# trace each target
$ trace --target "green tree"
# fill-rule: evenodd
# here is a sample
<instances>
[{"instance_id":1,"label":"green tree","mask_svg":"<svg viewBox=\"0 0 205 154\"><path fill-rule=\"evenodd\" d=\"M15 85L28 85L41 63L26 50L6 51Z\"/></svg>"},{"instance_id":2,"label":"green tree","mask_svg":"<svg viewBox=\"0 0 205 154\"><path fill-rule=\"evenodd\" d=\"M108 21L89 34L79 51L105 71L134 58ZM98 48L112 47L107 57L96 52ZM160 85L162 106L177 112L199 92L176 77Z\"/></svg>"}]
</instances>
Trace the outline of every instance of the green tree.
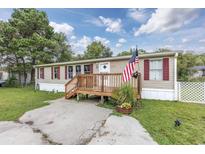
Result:
<instances>
[{"instance_id":1,"label":"green tree","mask_svg":"<svg viewBox=\"0 0 205 154\"><path fill-rule=\"evenodd\" d=\"M200 65L205 65L205 62L204 64L202 59L205 57L202 55L198 55L190 53L182 54L184 53L179 53L177 61L178 78L178 80L184 81L188 81L190 77L191 77L194 72L195 71L191 69L192 67Z\"/></svg>"},{"instance_id":2,"label":"green tree","mask_svg":"<svg viewBox=\"0 0 205 154\"><path fill-rule=\"evenodd\" d=\"M117 54L119 55L116 56L123 56L132 55L131 49L130 51L123 51Z\"/></svg>"},{"instance_id":3,"label":"green tree","mask_svg":"<svg viewBox=\"0 0 205 154\"><path fill-rule=\"evenodd\" d=\"M27 72L31 72L31 80L34 81L34 77L35 71L32 66L37 64L44 63L48 63L58 61L63 61L70 60L72 56L72 52L67 42L65 35L54 32L53 28L49 25L49 21L47 16L45 12L34 9L15 9L11 17L8 22L1 23L0 28L0 46L2 47L1 54L6 55L7 59L10 57L15 57L16 64L15 66L19 72L22 71L24 75L24 84L27 77Z\"/></svg>"},{"instance_id":4,"label":"green tree","mask_svg":"<svg viewBox=\"0 0 205 154\"><path fill-rule=\"evenodd\" d=\"M130 51L124 51L120 52L117 56L121 56L132 55L132 50L128 50ZM146 50L142 49L138 49L138 54L145 54L146 52Z\"/></svg>"},{"instance_id":5,"label":"green tree","mask_svg":"<svg viewBox=\"0 0 205 154\"><path fill-rule=\"evenodd\" d=\"M155 51L156 52L158 53L159 52L171 52L171 50L166 48L160 48Z\"/></svg>"},{"instance_id":6,"label":"green tree","mask_svg":"<svg viewBox=\"0 0 205 154\"><path fill-rule=\"evenodd\" d=\"M109 47L107 47L104 45L99 41L95 41L93 42L89 45L87 46L87 50L85 51L84 56L86 59L99 58L107 57L111 57L113 53L112 52Z\"/></svg>"}]
</instances>

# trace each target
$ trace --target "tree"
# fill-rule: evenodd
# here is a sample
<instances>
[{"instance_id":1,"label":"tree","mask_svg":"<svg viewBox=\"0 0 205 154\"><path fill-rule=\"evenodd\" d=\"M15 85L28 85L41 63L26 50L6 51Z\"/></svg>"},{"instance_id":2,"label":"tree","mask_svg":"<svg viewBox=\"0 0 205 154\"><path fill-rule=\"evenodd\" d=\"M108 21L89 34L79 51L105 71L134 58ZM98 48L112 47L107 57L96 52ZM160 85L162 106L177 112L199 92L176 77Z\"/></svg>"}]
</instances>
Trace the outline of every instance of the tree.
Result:
<instances>
[{"instance_id":1,"label":"tree","mask_svg":"<svg viewBox=\"0 0 205 154\"><path fill-rule=\"evenodd\" d=\"M71 49L71 46L69 45L66 37L65 34L61 33L55 33L54 36L54 40L58 41L57 42L57 43L54 50L56 51L56 62L64 62L69 61L73 59L73 53Z\"/></svg>"},{"instance_id":2,"label":"tree","mask_svg":"<svg viewBox=\"0 0 205 154\"><path fill-rule=\"evenodd\" d=\"M128 51L124 51L120 52L117 56L121 56L132 55L132 50ZM138 54L145 54L146 52L146 50L142 49L138 49Z\"/></svg>"},{"instance_id":3,"label":"tree","mask_svg":"<svg viewBox=\"0 0 205 154\"><path fill-rule=\"evenodd\" d=\"M113 53L112 52L109 47L107 47L104 45L99 41L96 41L92 42L89 46L88 44L87 49L84 53L84 57L88 59L97 58L111 57Z\"/></svg>"},{"instance_id":4,"label":"tree","mask_svg":"<svg viewBox=\"0 0 205 154\"><path fill-rule=\"evenodd\" d=\"M0 35L0 46L2 46L1 54L4 54L7 58L10 57L15 58L16 64L17 69L19 73L23 72L24 76L24 85L26 82L27 72L31 72L31 81L34 81L34 77L35 71L32 66L37 64L44 63L49 63L53 62L66 61L71 59L72 53L66 39L65 35L54 32L53 28L49 25L49 21L47 16L45 12L34 9L15 9L11 17L8 22L3 22L0 26L0 33L3 35Z\"/></svg>"},{"instance_id":5,"label":"tree","mask_svg":"<svg viewBox=\"0 0 205 154\"><path fill-rule=\"evenodd\" d=\"M182 54L184 53L179 53L177 61L178 78L178 80L186 81L189 80L189 79L194 72L195 71L191 69L192 67L201 65L205 65L204 61L202 60L205 59L205 55L198 55L190 53Z\"/></svg>"},{"instance_id":6,"label":"tree","mask_svg":"<svg viewBox=\"0 0 205 154\"><path fill-rule=\"evenodd\" d=\"M132 51L131 50L129 51L123 51L117 54L119 55L116 56L123 56L132 55Z\"/></svg>"},{"instance_id":7,"label":"tree","mask_svg":"<svg viewBox=\"0 0 205 154\"><path fill-rule=\"evenodd\" d=\"M171 50L166 48L160 48L154 52L157 52L155 53L162 52L171 52Z\"/></svg>"}]
</instances>

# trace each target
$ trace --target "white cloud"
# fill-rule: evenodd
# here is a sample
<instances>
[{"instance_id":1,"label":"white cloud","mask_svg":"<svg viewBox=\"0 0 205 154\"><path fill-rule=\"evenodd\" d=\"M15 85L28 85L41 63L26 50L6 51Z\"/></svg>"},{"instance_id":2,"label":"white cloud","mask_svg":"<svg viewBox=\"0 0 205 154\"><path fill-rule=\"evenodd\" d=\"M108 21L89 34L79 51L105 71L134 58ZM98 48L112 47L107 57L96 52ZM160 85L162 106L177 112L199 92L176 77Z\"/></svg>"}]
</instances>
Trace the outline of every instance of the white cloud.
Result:
<instances>
[{"instance_id":1,"label":"white cloud","mask_svg":"<svg viewBox=\"0 0 205 154\"><path fill-rule=\"evenodd\" d=\"M173 47L173 46L169 44L167 44L163 46L165 47L163 48L170 49Z\"/></svg>"},{"instance_id":2,"label":"white cloud","mask_svg":"<svg viewBox=\"0 0 205 154\"><path fill-rule=\"evenodd\" d=\"M85 51L85 50L87 47L92 41L90 37L84 36L80 39L72 42L71 41L71 46L74 51L81 52Z\"/></svg>"},{"instance_id":3,"label":"white cloud","mask_svg":"<svg viewBox=\"0 0 205 154\"><path fill-rule=\"evenodd\" d=\"M190 41L190 40L186 38L182 38L182 43L186 43Z\"/></svg>"},{"instance_id":4,"label":"white cloud","mask_svg":"<svg viewBox=\"0 0 205 154\"><path fill-rule=\"evenodd\" d=\"M103 16L99 16L99 18L103 24L106 28L107 33L108 32L117 33L115 32L120 32L122 28L122 23L121 19L117 18L119 19L104 18Z\"/></svg>"},{"instance_id":5,"label":"white cloud","mask_svg":"<svg viewBox=\"0 0 205 154\"><path fill-rule=\"evenodd\" d=\"M105 45L107 45L111 42L107 39L102 37L96 36L94 37L94 41L99 41Z\"/></svg>"},{"instance_id":6,"label":"white cloud","mask_svg":"<svg viewBox=\"0 0 205 154\"><path fill-rule=\"evenodd\" d=\"M103 43L105 45L107 45L111 42L107 39L99 36L95 36L94 38L90 38L90 37L84 35L83 37L79 39L75 38L76 39L71 39L71 42L70 43L73 50L79 53L83 53L86 49L88 45L89 45L94 41L99 41Z\"/></svg>"},{"instance_id":7,"label":"white cloud","mask_svg":"<svg viewBox=\"0 0 205 154\"><path fill-rule=\"evenodd\" d=\"M175 39L172 37L167 37L169 38L165 39L165 41L169 42L173 42Z\"/></svg>"},{"instance_id":8,"label":"white cloud","mask_svg":"<svg viewBox=\"0 0 205 154\"><path fill-rule=\"evenodd\" d=\"M116 44L115 46L118 48L122 47L122 45L126 42L128 41L123 38L120 38Z\"/></svg>"},{"instance_id":9,"label":"white cloud","mask_svg":"<svg viewBox=\"0 0 205 154\"><path fill-rule=\"evenodd\" d=\"M205 39L200 39L202 40L199 40L200 43L205 43Z\"/></svg>"},{"instance_id":10,"label":"white cloud","mask_svg":"<svg viewBox=\"0 0 205 154\"><path fill-rule=\"evenodd\" d=\"M194 20L198 15L199 9L173 9L169 8L164 9L160 8L161 9L156 9L156 11L152 14L150 19L137 30L135 30L134 35L137 36L144 33L147 34L149 34L155 32L170 32L175 31Z\"/></svg>"},{"instance_id":11,"label":"white cloud","mask_svg":"<svg viewBox=\"0 0 205 154\"><path fill-rule=\"evenodd\" d=\"M124 43L128 41L123 38L121 38L117 41L120 43Z\"/></svg>"},{"instance_id":12,"label":"white cloud","mask_svg":"<svg viewBox=\"0 0 205 154\"><path fill-rule=\"evenodd\" d=\"M66 23L63 23L59 24L54 22L50 22L50 26L52 26L53 27L55 32L61 32L68 36L69 36L73 33L74 29L72 26Z\"/></svg>"},{"instance_id":13,"label":"white cloud","mask_svg":"<svg viewBox=\"0 0 205 154\"><path fill-rule=\"evenodd\" d=\"M148 15L145 11L145 9L128 9L128 16L137 21L141 23L145 21L148 17Z\"/></svg>"},{"instance_id":14,"label":"white cloud","mask_svg":"<svg viewBox=\"0 0 205 154\"><path fill-rule=\"evenodd\" d=\"M69 38L72 40L75 40L76 38L77 37L73 35Z\"/></svg>"},{"instance_id":15,"label":"white cloud","mask_svg":"<svg viewBox=\"0 0 205 154\"><path fill-rule=\"evenodd\" d=\"M116 46L118 48L122 47L122 44L121 43L117 43Z\"/></svg>"},{"instance_id":16,"label":"white cloud","mask_svg":"<svg viewBox=\"0 0 205 154\"><path fill-rule=\"evenodd\" d=\"M104 25L99 18L92 18L85 20L86 23L90 23L96 25L96 26L101 27Z\"/></svg>"}]
</instances>

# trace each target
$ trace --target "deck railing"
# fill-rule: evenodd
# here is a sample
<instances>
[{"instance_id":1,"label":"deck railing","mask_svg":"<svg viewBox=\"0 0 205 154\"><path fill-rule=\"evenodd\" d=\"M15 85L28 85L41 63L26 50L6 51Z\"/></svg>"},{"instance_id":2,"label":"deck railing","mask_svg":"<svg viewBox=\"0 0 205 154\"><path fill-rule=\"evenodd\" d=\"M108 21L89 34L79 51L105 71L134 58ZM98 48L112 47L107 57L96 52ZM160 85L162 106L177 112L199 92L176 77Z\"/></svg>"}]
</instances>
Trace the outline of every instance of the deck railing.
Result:
<instances>
[{"instance_id":1,"label":"deck railing","mask_svg":"<svg viewBox=\"0 0 205 154\"><path fill-rule=\"evenodd\" d=\"M119 88L124 84L125 84L122 80L122 73L108 73L104 74L83 74L76 76L70 81L65 85L65 93L67 93L70 91L68 90L76 89L76 91L83 92L83 93L103 95L111 95L111 94L115 89ZM130 81L125 83L132 85L132 87L136 89L136 92L140 93L140 77L138 77L138 79L132 77Z\"/></svg>"}]
</instances>

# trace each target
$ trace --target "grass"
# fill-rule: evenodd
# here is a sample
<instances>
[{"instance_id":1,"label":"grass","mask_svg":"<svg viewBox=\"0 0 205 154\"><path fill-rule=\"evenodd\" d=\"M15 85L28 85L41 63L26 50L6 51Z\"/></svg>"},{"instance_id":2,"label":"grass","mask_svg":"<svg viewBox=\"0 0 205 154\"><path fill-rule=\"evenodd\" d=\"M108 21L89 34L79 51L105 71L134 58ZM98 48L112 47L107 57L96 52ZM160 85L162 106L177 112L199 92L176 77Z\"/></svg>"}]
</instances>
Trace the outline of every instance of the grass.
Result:
<instances>
[{"instance_id":1,"label":"grass","mask_svg":"<svg viewBox=\"0 0 205 154\"><path fill-rule=\"evenodd\" d=\"M139 120L143 127L147 129L147 130L153 138L156 141L160 144L205 144L205 105L201 104L197 104L176 102L167 101L151 100L142 100L143 108L141 109L135 110L129 115ZM179 127L175 127L174 122L178 118L183 124ZM100 105L108 108L115 109L110 103L105 103L105 105Z\"/></svg>"},{"instance_id":2,"label":"grass","mask_svg":"<svg viewBox=\"0 0 205 154\"><path fill-rule=\"evenodd\" d=\"M16 120L21 116L27 111L44 106L49 104L45 101L51 100L62 97L63 95L63 93L51 93L40 91L34 91L33 88L29 87L27 88L0 88L0 121L5 121Z\"/></svg>"}]
</instances>

